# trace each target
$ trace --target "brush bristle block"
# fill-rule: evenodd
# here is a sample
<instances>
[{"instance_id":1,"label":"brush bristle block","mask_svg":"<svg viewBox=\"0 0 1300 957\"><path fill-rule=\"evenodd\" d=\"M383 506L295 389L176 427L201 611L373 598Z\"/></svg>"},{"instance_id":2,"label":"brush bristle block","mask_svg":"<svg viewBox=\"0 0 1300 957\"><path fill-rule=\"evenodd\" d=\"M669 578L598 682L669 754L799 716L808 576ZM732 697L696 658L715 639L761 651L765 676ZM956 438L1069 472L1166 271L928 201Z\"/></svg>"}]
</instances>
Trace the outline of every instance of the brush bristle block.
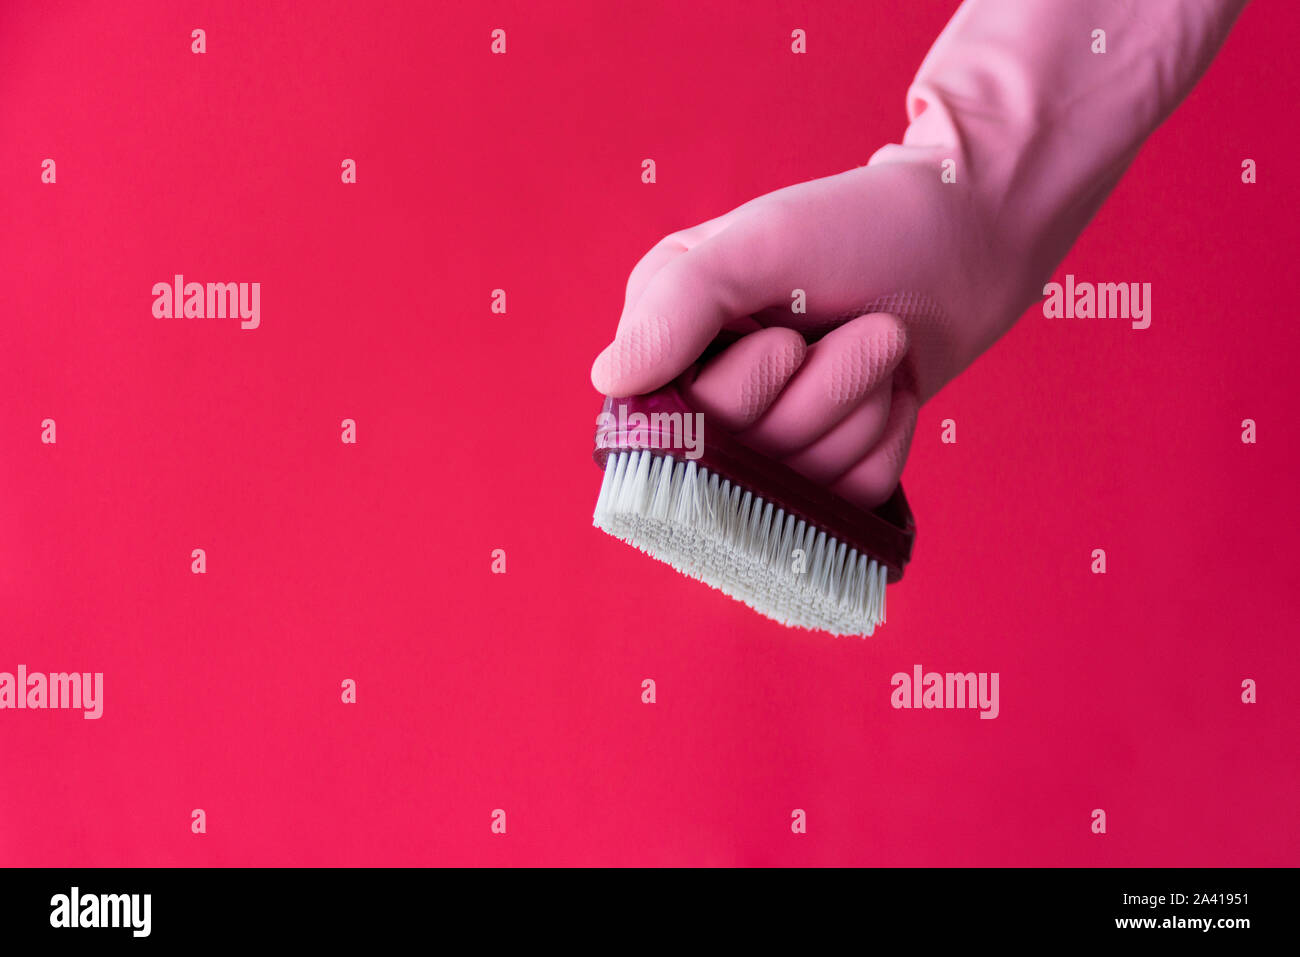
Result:
<instances>
[{"instance_id":1,"label":"brush bristle block","mask_svg":"<svg viewBox=\"0 0 1300 957\"><path fill-rule=\"evenodd\" d=\"M691 463L647 451L619 451L607 455L603 482L593 518L594 525L687 575L714 587L782 625L824 630L837 635L870 635L885 619L886 567L827 533L768 502L758 495Z\"/></svg>"}]
</instances>

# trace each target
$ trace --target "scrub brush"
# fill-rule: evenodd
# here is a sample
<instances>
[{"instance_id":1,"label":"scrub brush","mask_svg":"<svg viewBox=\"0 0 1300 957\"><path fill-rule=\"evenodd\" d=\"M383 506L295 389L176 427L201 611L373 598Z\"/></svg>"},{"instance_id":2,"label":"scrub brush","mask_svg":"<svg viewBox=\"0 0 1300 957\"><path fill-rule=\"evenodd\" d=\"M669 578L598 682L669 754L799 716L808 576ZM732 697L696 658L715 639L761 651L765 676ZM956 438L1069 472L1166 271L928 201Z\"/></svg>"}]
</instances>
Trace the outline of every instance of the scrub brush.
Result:
<instances>
[{"instance_id":1,"label":"scrub brush","mask_svg":"<svg viewBox=\"0 0 1300 957\"><path fill-rule=\"evenodd\" d=\"M836 635L871 635L885 620L885 586L901 578L915 539L915 523L900 485L887 502L872 511L860 508L787 467L753 450L719 428L710 428L703 413L691 410L674 384L647 395L618 399L607 397L596 430L594 459L605 472L593 518L593 525L784 625L823 630Z\"/></svg>"}]
</instances>

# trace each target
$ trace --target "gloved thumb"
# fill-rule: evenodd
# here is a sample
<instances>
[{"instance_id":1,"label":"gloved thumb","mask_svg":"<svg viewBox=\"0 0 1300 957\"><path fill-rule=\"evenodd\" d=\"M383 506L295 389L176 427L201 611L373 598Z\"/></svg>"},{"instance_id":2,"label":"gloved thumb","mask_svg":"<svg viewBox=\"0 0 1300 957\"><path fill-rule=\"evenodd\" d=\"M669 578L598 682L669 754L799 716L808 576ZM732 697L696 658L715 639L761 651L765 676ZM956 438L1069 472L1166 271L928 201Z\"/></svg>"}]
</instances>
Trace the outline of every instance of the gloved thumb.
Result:
<instances>
[{"instance_id":1,"label":"gloved thumb","mask_svg":"<svg viewBox=\"0 0 1300 957\"><path fill-rule=\"evenodd\" d=\"M667 384L693 364L725 324L729 326L774 303L774 291L753 266L754 258L747 254L753 235L746 230L727 228L667 261L650 279L636 301L624 313L615 338L597 357L590 372L593 385L603 394L616 397L644 394Z\"/></svg>"}]
</instances>

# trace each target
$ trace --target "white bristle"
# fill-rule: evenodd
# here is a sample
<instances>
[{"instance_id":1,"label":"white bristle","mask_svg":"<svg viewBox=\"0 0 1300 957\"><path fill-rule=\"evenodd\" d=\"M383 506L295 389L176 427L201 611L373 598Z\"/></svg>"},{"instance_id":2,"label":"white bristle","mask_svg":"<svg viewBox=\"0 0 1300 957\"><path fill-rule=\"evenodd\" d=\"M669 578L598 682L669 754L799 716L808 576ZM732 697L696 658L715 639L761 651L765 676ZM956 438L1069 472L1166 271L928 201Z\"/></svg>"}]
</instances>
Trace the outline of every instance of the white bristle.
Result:
<instances>
[{"instance_id":1,"label":"white bristle","mask_svg":"<svg viewBox=\"0 0 1300 957\"><path fill-rule=\"evenodd\" d=\"M757 491L740 487L695 464L644 451L610 452L593 518L593 525L740 601L781 624L827 631L835 635L870 635L885 619L886 567L829 534L764 500Z\"/></svg>"}]
</instances>

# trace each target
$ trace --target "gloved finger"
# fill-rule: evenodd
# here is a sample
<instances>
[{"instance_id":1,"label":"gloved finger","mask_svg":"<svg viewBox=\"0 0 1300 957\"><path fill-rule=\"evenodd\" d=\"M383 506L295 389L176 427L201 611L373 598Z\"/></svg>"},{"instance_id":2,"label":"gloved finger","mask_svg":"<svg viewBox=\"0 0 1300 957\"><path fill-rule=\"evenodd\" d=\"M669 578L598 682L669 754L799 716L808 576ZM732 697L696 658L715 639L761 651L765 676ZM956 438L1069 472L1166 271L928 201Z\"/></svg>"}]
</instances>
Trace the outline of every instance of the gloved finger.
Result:
<instances>
[{"instance_id":1,"label":"gloved finger","mask_svg":"<svg viewBox=\"0 0 1300 957\"><path fill-rule=\"evenodd\" d=\"M753 423L768 408L803 361L807 347L802 335L790 329L772 327L746 335L708 363L683 390L687 401L706 415L711 424L715 423L728 432L738 432Z\"/></svg>"},{"instance_id":2,"label":"gloved finger","mask_svg":"<svg viewBox=\"0 0 1300 957\"><path fill-rule=\"evenodd\" d=\"M879 443L865 458L835 482L831 490L853 502L867 508L873 508L887 500L899 483L916 425L918 402L914 392L907 388L896 388L892 395L889 419Z\"/></svg>"},{"instance_id":3,"label":"gloved finger","mask_svg":"<svg viewBox=\"0 0 1300 957\"><path fill-rule=\"evenodd\" d=\"M724 324L732 324L784 298L785 280L774 281L774 273L765 274L754 262L780 263L782 257L773 249L787 241L784 233L765 233L756 228L729 226L682 254L669 259L652 277L632 309L622 318L615 340L600 353L592 367L592 383L604 394L618 397L646 393L674 379L695 361Z\"/></svg>"},{"instance_id":4,"label":"gloved finger","mask_svg":"<svg viewBox=\"0 0 1300 957\"><path fill-rule=\"evenodd\" d=\"M877 446L885 428L891 407L892 381L885 381L866 396L852 412L823 436L792 457L785 460L785 464L822 485L830 486Z\"/></svg>"},{"instance_id":5,"label":"gloved finger","mask_svg":"<svg viewBox=\"0 0 1300 957\"><path fill-rule=\"evenodd\" d=\"M626 316L639 300L645 288L656 273L669 262L723 229L729 213L689 228L677 231L664 237L641 258L631 271L626 284L624 305L619 324L621 328Z\"/></svg>"},{"instance_id":6,"label":"gloved finger","mask_svg":"<svg viewBox=\"0 0 1300 957\"><path fill-rule=\"evenodd\" d=\"M748 444L774 457L784 457L815 442L850 414L864 398L889 377L907 350L907 330L896 317L885 313L875 313L856 318L833 330L810 347L804 362L781 394L768 410L741 438Z\"/></svg>"}]
</instances>

